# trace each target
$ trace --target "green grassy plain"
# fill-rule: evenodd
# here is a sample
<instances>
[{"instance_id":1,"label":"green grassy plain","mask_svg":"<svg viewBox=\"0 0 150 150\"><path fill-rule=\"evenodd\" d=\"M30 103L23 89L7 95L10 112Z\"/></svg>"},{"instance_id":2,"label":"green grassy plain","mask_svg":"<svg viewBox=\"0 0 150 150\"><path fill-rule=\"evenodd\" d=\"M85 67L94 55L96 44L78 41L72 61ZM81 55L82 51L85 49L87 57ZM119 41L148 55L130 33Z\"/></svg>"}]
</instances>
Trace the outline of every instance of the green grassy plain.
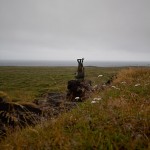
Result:
<instances>
[{"instance_id":1,"label":"green grassy plain","mask_svg":"<svg viewBox=\"0 0 150 150\"><path fill-rule=\"evenodd\" d=\"M76 67L0 67L0 91L2 91L6 93L10 98L10 100L15 101L24 101L29 102L40 96L40 95L49 91L54 92L66 92L67 82L72 79L74 79L75 74L74 74L76 71ZM93 80L93 84L97 84L98 81L98 83L107 81L109 78L119 70L119 68L105 68L91 67L87 67L85 68L86 72L86 78ZM105 76L101 79L96 78L99 74L103 74Z\"/></svg>"},{"instance_id":2,"label":"green grassy plain","mask_svg":"<svg viewBox=\"0 0 150 150\"><path fill-rule=\"evenodd\" d=\"M100 83L106 82L111 76L117 73L117 78L113 81L111 85L104 90L95 92L88 100L83 103L80 103L78 107L67 113L62 114L58 118L41 123L34 127L28 127L8 135L5 140L2 140L0 144L0 149L9 150L15 149L16 150L29 150L27 149L36 150L46 150L53 149L68 150L73 149L77 150L98 149L102 150L106 149L110 150L115 149L122 150L133 150L150 149L150 83L150 68L109 68L87 67L86 70L86 78L91 79L94 85ZM22 93L34 93L33 96L29 94L29 100L31 100L41 93L51 90L66 91L66 84L68 80L73 79L74 75L72 74L76 71L76 67L60 67L56 68L46 67L43 68L25 67L20 68L16 67L12 68L6 67L0 67L0 73L1 85L0 90L6 92L12 98L17 98L17 94L11 95L12 90L22 90ZM100 97L102 99L94 103L90 103L94 100L92 99ZM26 96L20 96L20 100L26 100ZM27 79L29 79L27 86L23 86ZM104 76L100 78L96 78L100 74ZM43 85L48 83L45 87ZM22 85L22 80L24 81Z\"/></svg>"}]
</instances>

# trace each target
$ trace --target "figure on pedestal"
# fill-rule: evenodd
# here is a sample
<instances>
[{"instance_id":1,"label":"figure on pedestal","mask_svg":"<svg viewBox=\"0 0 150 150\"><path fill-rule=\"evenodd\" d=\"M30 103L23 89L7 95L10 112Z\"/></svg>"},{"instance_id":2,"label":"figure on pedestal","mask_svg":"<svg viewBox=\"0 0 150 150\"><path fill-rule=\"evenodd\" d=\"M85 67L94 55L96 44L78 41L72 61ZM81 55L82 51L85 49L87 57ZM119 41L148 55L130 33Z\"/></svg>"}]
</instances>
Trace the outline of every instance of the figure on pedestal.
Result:
<instances>
[{"instance_id":1,"label":"figure on pedestal","mask_svg":"<svg viewBox=\"0 0 150 150\"><path fill-rule=\"evenodd\" d=\"M78 64L78 68L75 78L78 79L83 79L84 81L84 71L83 62L84 58L80 59L77 59Z\"/></svg>"}]
</instances>

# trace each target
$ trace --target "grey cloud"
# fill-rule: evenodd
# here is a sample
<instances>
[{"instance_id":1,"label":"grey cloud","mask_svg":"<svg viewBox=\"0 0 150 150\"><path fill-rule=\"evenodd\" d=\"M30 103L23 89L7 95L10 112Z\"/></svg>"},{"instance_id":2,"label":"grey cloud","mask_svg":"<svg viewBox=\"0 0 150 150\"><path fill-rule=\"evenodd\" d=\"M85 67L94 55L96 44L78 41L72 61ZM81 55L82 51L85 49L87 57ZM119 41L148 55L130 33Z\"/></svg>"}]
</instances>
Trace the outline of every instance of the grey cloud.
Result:
<instances>
[{"instance_id":1,"label":"grey cloud","mask_svg":"<svg viewBox=\"0 0 150 150\"><path fill-rule=\"evenodd\" d=\"M110 59L124 59L123 55L130 59L145 60L149 60L148 55L150 55L150 1L148 0L101 0L72 0L74 1L66 0L25 0L0 0L0 59L12 58L13 59L36 59L51 59L55 58L60 59L68 59L76 57L79 55L84 55L90 59L94 58L107 60ZM58 51L61 55L57 57ZM31 54L29 58L27 52ZM43 54L43 50L46 54Z\"/></svg>"}]
</instances>

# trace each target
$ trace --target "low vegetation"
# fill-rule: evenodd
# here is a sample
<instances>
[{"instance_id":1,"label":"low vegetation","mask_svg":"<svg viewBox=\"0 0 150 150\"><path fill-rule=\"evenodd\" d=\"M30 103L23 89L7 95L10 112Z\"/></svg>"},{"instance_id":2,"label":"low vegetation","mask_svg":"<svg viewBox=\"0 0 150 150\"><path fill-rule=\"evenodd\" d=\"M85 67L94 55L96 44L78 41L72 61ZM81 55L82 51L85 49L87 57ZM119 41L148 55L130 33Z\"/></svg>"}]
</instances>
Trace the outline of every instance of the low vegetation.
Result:
<instances>
[{"instance_id":1,"label":"low vegetation","mask_svg":"<svg viewBox=\"0 0 150 150\"><path fill-rule=\"evenodd\" d=\"M105 83L111 77L117 74L112 83L108 86L95 92L90 98L83 103L79 103L77 107L69 112L62 114L56 118L40 123L34 127L30 126L24 129L19 129L13 133L9 133L7 137L0 142L0 149L8 150L11 149L46 149L44 150L53 149L125 149L150 149L150 90L150 68L108 68L86 67L86 78L93 80L93 85ZM74 67L62 68L63 67L55 68L20 68L15 67L13 68L8 68L2 67L0 73L0 81L1 83L0 90L8 94L10 99L17 99L17 94L11 94L18 89L23 91L18 101L26 100L26 93L33 93L28 97L30 101L37 96L44 92L55 90L65 91L67 81L73 78ZM28 86L24 86L27 79L29 79ZM43 84L50 84L44 87ZM15 82L10 82L12 78ZM97 77L102 74L104 76Z\"/></svg>"},{"instance_id":2,"label":"low vegetation","mask_svg":"<svg viewBox=\"0 0 150 150\"><path fill-rule=\"evenodd\" d=\"M36 98L40 96L40 95L49 91L52 92L66 92L68 79L69 80L74 79L75 73L77 68L75 67L0 67L0 91L1 91L7 95L9 95L10 99L11 100L15 102L26 101L30 102L34 100ZM85 68L86 74L86 78L93 80L93 84L97 84L97 82L104 82L106 81L114 74L120 69L118 68L105 68L91 67L87 67ZM101 80L96 77L100 74L104 74L104 76Z\"/></svg>"}]
</instances>

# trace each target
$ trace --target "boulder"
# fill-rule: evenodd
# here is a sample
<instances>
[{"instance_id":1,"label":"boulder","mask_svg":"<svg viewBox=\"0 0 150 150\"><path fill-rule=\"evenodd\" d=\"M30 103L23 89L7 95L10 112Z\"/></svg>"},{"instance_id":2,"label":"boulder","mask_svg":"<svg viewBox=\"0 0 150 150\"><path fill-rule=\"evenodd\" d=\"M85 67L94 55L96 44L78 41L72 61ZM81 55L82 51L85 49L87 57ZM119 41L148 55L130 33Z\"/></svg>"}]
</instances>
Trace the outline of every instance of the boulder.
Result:
<instances>
[{"instance_id":1,"label":"boulder","mask_svg":"<svg viewBox=\"0 0 150 150\"><path fill-rule=\"evenodd\" d=\"M71 101L77 101L75 100L82 101L87 98L89 97L89 95L92 90L91 81L89 80L70 80L69 82L68 80L67 90L68 88L67 95L67 99Z\"/></svg>"}]
</instances>

